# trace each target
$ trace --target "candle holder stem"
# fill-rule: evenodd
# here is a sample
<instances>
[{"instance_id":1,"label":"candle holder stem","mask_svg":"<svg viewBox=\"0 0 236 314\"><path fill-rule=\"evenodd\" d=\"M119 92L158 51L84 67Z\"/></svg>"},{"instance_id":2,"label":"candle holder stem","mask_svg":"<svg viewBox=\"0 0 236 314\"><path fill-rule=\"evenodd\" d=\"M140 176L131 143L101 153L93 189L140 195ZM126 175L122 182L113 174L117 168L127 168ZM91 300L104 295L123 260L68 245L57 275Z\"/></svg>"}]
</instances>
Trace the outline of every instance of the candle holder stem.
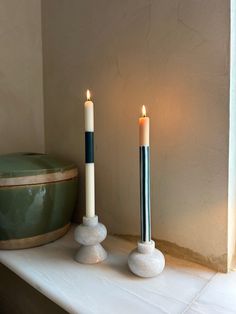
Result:
<instances>
[{"instance_id":1,"label":"candle holder stem","mask_svg":"<svg viewBox=\"0 0 236 314\"><path fill-rule=\"evenodd\" d=\"M98 222L98 215L93 217L83 217L83 223L76 227L74 234L75 240L81 244L75 256L75 260L80 263L87 264L93 264L101 262L107 257L107 253L100 243L106 238L107 232L106 227L102 224Z\"/></svg>"}]
</instances>

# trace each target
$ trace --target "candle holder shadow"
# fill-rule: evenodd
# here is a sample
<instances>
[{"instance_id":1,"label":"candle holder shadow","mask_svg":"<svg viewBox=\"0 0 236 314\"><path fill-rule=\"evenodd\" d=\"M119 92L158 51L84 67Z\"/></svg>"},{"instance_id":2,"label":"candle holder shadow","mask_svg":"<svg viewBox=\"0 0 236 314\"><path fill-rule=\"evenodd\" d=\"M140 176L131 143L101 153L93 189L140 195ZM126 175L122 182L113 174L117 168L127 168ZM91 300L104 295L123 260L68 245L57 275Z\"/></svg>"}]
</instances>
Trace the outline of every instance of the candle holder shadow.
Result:
<instances>
[{"instance_id":1,"label":"candle holder shadow","mask_svg":"<svg viewBox=\"0 0 236 314\"><path fill-rule=\"evenodd\" d=\"M98 215L93 217L83 217L83 223L76 227L74 234L74 238L80 245L80 246L75 256L75 260L80 263L87 264L93 264L101 262L107 258L107 253L100 243L105 239L107 235L107 231L106 227L102 224L98 222Z\"/></svg>"},{"instance_id":2,"label":"candle holder shadow","mask_svg":"<svg viewBox=\"0 0 236 314\"><path fill-rule=\"evenodd\" d=\"M131 272L140 277L154 277L161 273L163 270L165 266L165 260L164 256L161 251L155 248L155 243L152 239L150 242L138 242L138 244L137 248L132 251L131 252L128 257L128 265L131 271Z\"/></svg>"}]
</instances>

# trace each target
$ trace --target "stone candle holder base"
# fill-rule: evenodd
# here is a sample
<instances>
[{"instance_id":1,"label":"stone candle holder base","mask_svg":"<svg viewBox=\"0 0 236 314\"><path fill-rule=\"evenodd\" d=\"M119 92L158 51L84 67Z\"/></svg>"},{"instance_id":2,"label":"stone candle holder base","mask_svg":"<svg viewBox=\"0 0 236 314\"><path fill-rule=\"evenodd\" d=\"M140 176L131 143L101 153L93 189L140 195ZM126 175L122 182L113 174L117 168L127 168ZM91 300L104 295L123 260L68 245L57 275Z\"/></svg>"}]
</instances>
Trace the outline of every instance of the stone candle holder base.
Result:
<instances>
[{"instance_id":1,"label":"stone candle holder base","mask_svg":"<svg viewBox=\"0 0 236 314\"><path fill-rule=\"evenodd\" d=\"M102 224L98 222L98 215L93 217L83 217L83 224L77 226L75 230L74 235L76 241L81 244L76 254L75 259L77 262L85 264L93 264L101 262L106 259L107 253L100 243L106 238L107 232L106 227Z\"/></svg>"},{"instance_id":2,"label":"stone candle holder base","mask_svg":"<svg viewBox=\"0 0 236 314\"><path fill-rule=\"evenodd\" d=\"M136 275L142 277L152 277L156 276L162 272L164 268L165 264L165 260L164 256L160 250L156 249L155 248L155 244L153 240L149 241L151 242L138 242L138 244L137 248L132 251L131 252L128 257L128 264L131 271Z\"/></svg>"}]
</instances>

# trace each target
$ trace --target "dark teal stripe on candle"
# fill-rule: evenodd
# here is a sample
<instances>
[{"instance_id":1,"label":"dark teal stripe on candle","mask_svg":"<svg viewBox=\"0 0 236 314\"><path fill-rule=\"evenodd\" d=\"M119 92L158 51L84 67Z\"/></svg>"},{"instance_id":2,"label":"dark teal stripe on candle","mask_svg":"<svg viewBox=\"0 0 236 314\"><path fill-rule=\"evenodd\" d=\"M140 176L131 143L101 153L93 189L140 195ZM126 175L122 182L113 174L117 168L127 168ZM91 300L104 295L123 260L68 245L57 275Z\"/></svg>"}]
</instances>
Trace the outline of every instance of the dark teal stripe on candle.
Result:
<instances>
[{"instance_id":1,"label":"dark teal stripe on candle","mask_svg":"<svg viewBox=\"0 0 236 314\"><path fill-rule=\"evenodd\" d=\"M85 132L85 162L88 163L94 163L94 132Z\"/></svg>"},{"instance_id":2,"label":"dark teal stripe on candle","mask_svg":"<svg viewBox=\"0 0 236 314\"><path fill-rule=\"evenodd\" d=\"M141 231L141 240L142 242L146 242L151 240L151 225L150 220L151 222L150 215L150 150L149 146L141 146L140 149L140 209Z\"/></svg>"}]
</instances>

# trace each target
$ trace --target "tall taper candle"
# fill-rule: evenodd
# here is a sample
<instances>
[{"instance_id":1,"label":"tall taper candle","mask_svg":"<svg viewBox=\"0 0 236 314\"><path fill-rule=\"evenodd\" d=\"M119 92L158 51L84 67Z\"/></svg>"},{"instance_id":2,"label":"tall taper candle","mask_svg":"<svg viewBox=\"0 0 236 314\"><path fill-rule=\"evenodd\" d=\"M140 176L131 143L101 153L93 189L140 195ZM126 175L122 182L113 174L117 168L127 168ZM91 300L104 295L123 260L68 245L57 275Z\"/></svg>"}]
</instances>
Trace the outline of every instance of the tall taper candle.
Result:
<instances>
[{"instance_id":1,"label":"tall taper candle","mask_svg":"<svg viewBox=\"0 0 236 314\"><path fill-rule=\"evenodd\" d=\"M149 133L149 129L150 119L146 115L146 110L145 106L142 106L142 117L139 118L139 143L140 165L140 209L141 231L141 242L151 242L151 233L150 210L150 156Z\"/></svg>"},{"instance_id":2,"label":"tall taper candle","mask_svg":"<svg viewBox=\"0 0 236 314\"><path fill-rule=\"evenodd\" d=\"M87 90L87 100L84 105L85 119L85 173L86 207L86 217L95 217L95 181L94 176L95 178L94 169L94 107L93 103L90 99L91 95L89 90Z\"/></svg>"}]
</instances>

